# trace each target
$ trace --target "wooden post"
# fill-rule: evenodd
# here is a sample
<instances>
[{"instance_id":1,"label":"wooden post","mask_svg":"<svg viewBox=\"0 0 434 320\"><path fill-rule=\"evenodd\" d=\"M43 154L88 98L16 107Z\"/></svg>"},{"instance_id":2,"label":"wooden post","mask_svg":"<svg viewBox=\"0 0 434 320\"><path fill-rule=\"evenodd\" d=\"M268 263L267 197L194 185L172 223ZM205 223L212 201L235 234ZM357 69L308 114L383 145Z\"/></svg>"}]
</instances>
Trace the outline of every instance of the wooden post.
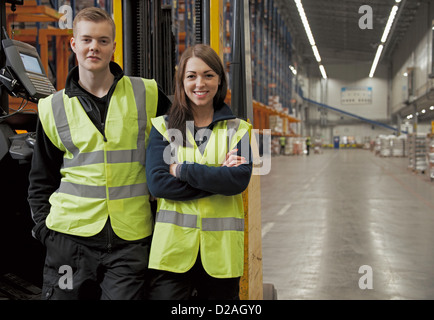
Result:
<instances>
[{"instance_id":1,"label":"wooden post","mask_svg":"<svg viewBox=\"0 0 434 320\"><path fill-rule=\"evenodd\" d=\"M240 300L263 300L262 253L262 239L261 216L261 202L260 175L252 175L248 188L243 193L243 198L245 218L245 241L244 264L244 274L240 282ZM251 145L253 157L253 164L259 163L259 150L255 135L252 133Z\"/></svg>"}]
</instances>

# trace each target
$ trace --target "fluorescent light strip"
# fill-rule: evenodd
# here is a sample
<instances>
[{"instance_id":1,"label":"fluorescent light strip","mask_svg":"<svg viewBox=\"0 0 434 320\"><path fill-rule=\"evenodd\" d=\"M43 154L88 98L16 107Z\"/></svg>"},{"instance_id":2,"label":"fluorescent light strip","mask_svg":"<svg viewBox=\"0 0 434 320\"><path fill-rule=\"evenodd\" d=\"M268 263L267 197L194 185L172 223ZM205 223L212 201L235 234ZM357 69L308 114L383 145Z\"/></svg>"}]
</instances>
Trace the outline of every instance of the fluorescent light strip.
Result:
<instances>
[{"instance_id":1,"label":"fluorescent light strip","mask_svg":"<svg viewBox=\"0 0 434 320\"><path fill-rule=\"evenodd\" d=\"M325 69L323 65L319 65L319 68L323 78L326 79L327 79L327 75Z\"/></svg>"},{"instance_id":2,"label":"fluorescent light strip","mask_svg":"<svg viewBox=\"0 0 434 320\"><path fill-rule=\"evenodd\" d=\"M315 42L306 16L305 13L304 9L302 5L301 0L294 0L296 4L301 19L307 35L311 46L315 45Z\"/></svg>"},{"instance_id":3,"label":"fluorescent light strip","mask_svg":"<svg viewBox=\"0 0 434 320\"><path fill-rule=\"evenodd\" d=\"M398 5L394 5L392 8L382 36L381 39L381 44L378 46L376 54L370 71L369 77L372 78L374 74L383 50L395 18L396 14L398 10ZM399 4L400 0L395 0L397 4L398 2Z\"/></svg>"},{"instance_id":4,"label":"fluorescent light strip","mask_svg":"<svg viewBox=\"0 0 434 320\"><path fill-rule=\"evenodd\" d=\"M324 66L320 64L321 60L321 58L312 33L305 13L301 0L294 0L294 1L296 5L301 19L306 33L313 51L315 58L319 64L320 71L322 75L322 76L325 80L327 77Z\"/></svg>"},{"instance_id":5,"label":"fluorescent light strip","mask_svg":"<svg viewBox=\"0 0 434 320\"><path fill-rule=\"evenodd\" d=\"M312 48L314 55L318 63L319 62L321 61L321 58L318 50L316 45L313 45Z\"/></svg>"},{"instance_id":6,"label":"fluorescent light strip","mask_svg":"<svg viewBox=\"0 0 434 320\"><path fill-rule=\"evenodd\" d=\"M383 43L387 42L386 41L392 25L397 11L398 10L398 6L396 5L394 5L389 16L385 29L382 36L381 41Z\"/></svg>"},{"instance_id":7,"label":"fluorescent light strip","mask_svg":"<svg viewBox=\"0 0 434 320\"><path fill-rule=\"evenodd\" d=\"M371 78L372 78L374 74L381 55L382 51L384 47L383 43L382 45L381 43L378 48L373 62L369 76Z\"/></svg>"}]
</instances>

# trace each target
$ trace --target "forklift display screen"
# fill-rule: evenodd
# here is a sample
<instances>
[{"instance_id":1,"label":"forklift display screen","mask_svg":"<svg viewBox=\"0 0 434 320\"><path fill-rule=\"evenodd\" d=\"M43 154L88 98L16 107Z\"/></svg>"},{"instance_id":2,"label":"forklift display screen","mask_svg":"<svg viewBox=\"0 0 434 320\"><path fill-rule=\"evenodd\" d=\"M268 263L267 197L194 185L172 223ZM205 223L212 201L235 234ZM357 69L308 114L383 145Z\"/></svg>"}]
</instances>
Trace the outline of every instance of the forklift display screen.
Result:
<instances>
[{"instance_id":1,"label":"forklift display screen","mask_svg":"<svg viewBox=\"0 0 434 320\"><path fill-rule=\"evenodd\" d=\"M26 54L20 53L21 58L23 62L25 69L29 72L33 72L41 74L43 74L41 67L37 58Z\"/></svg>"}]
</instances>

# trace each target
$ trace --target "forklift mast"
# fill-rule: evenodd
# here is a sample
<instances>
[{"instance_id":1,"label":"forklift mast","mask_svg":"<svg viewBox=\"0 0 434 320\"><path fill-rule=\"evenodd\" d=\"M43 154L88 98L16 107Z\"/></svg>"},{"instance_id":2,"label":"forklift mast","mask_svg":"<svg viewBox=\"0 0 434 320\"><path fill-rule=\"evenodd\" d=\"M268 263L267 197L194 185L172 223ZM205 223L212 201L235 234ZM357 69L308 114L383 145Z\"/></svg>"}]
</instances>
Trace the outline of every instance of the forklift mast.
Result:
<instances>
[{"instance_id":1,"label":"forklift mast","mask_svg":"<svg viewBox=\"0 0 434 320\"><path fill-rule=\"evenodd\" d=\"M0 86L0 115L4 115L8 114L9 109L8 106L8 94L6 90L3 86ZM0 30L2 30L4 26L5 28L6 26L6 0L0 0ZM6 61L6 58L1 45L0 46L0 67L5 65ZM0 44L4 37L3 32L0 32Z\"/></svg>"}]
</instances>

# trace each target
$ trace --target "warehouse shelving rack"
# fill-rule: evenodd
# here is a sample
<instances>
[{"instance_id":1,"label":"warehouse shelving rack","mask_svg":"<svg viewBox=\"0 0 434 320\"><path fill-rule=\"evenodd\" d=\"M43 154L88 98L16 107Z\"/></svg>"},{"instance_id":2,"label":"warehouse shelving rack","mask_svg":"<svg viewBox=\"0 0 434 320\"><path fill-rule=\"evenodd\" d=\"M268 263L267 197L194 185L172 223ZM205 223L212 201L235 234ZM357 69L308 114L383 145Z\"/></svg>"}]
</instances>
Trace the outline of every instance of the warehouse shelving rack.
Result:
<instances>
[{"instance_id":1,"label":"warehouse shelving rack","mask_svg":"<svg viewBox=\"0 0 434 320\"><path fill-rule=\"evenodd\" d=\"M294 81L294 76L289 68L292 56L290 33L273 0L266 1L258 0L250 0L250 6L251 18L250 22L251 34L252 68L253 99L263 104L268 104L269 96L279 96L283 107L287 108L288 114L292 113L291 101Z\"/></svg>"},{"instance_id":2,"label":"warehouse shelving rack","mask_svg":"<svg viewBox=\"0 0 434 320\"><path fill-rule=\"evenodd\" d=\"M250 0L250 8L251 18L250 22L251 34L252 69L252 86L254 118L253 126L261 131L264 129L271 129L273 136L298 136L291 126L292 123L301 122L296 118L289 115L292 113L292 104L291 106L293 87L295 84L295 78L289 67L292 58L291 41L290 33L273 0L266 1L258 0ZM277 130L269 123L275 121L282 122L281 129Z\"/></svg>"},{"instance_id":3,"label":"warehouse shelving rack","mask_svg":"<svg viewBox=\"0 0 434 320\"><path fill-rule=\"evenodd\" d=\"M426 138L427 143L426 146L427 154L426 152L427 162L427 167L428 165L427 172L429 176L431 182L432 181L434 180L434 133L431 133L427 135L427 140Z\"/></svg>"},{"instance_id":4,"label":"warehouse shelving rack","mask_svg":"<svg viewBox=\"0 0 434 320\"><path fill-rule=\"evenodd\" d=\"M409 159L409 163L408 167L415 172L420 173L424 173L427 168L426 153L426 134L420 133L412 133L408 135Z\"/></svg>"}]
</instances>

